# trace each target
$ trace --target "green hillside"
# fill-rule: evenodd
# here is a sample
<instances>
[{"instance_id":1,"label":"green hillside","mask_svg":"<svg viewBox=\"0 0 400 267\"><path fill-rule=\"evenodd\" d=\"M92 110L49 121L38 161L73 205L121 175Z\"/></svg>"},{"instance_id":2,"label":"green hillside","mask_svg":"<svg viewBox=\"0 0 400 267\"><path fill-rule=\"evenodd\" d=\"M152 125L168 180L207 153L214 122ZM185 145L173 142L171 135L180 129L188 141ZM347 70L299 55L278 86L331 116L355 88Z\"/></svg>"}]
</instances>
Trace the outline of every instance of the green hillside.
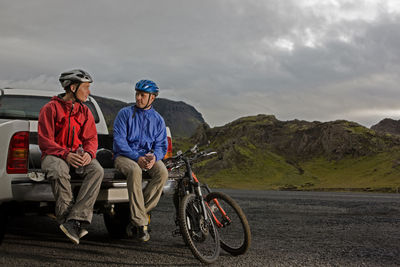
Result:
<instances>
[{"instance_id":1,"label":"green hillside","mask_svg":"<svg viewBox=\"0 0 400 267\"><path fill-rule=\"evenodd\" d=\"M313 190L345 190L397 192L400 187L400 140L398 136L378 133L353 122L345 121L323 122L289 121L279 121L273 116L259 115L239 119L222 127L211 128L205 127L200 128L190 140L178 142L177 146L187 147L187 143L209 144L207 148L218 152L218 156L197 165L196 170L202 179L213 187L260 189Z\"/></svg>"}]
</instances>

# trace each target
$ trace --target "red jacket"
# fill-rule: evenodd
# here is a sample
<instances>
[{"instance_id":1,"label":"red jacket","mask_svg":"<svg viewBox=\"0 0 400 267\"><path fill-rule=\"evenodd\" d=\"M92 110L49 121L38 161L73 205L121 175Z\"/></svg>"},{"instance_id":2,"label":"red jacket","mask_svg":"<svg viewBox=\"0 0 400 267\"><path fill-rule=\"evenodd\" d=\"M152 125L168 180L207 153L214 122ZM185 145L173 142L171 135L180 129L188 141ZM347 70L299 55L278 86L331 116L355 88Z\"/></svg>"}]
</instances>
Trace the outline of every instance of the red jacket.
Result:
<instances>
[{"instance_id":1,"label":"red jacket","mask_svg":"<svg viewBox=\"0 0 400 267\"><path fill-rule=\"evenodd\" d=\"M81 143L85 151L95 158L98 145L97 131L93 115L92 114L86 105L76 102L72 105L72 101L64 101L61 95L52 97L51 101L41 108L38 121L38 143L42 153L42 158L47 155L53 155L64 159L65 160L69 152L75 152Z\"/></svg>"}]
</instances>

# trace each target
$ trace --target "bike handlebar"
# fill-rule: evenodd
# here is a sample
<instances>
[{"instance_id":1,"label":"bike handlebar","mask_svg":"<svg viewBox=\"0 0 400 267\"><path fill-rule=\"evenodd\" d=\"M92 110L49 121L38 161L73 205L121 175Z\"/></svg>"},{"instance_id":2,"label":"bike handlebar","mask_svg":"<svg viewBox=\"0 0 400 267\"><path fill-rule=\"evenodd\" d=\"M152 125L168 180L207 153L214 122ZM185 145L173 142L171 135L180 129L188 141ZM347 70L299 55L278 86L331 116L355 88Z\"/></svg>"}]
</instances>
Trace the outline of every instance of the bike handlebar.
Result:
<instances>
[{"instance_id":1,"label":"bike handlebar","mask_svg":"<svg viewBox=\"0 0 400 267\"><path fill-rule=\"evenodd\" d=\"M217 154L217 152L213 151L209 152L203 151L198 151L198 148L197 143L196 145L184 152L178 151L176 156L170 157L172 158L167 159L167 162L171 160L171 164L167 164L167 168L171 170L179 168L184 165L186 160L188 163L192 163L195 160L199 158ZM189 153L193 154L195 154L191 157L188 156Z\"/></svg>"}]
</instances>

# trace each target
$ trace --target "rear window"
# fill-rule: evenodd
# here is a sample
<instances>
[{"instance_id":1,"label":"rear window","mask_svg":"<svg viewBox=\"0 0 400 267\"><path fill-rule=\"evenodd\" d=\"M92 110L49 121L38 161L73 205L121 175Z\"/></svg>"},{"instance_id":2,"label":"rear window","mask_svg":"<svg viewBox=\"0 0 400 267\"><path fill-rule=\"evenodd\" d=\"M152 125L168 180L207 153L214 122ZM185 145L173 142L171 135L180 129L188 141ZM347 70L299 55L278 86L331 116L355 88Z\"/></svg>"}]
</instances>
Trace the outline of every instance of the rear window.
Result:
<instances>
[{"instance_id":1,"label":"rear window","mask_svg":"<svg viewBox=\"0 0 400 267\"><path fill-rule=\"evenodd\" d=\"M40 109L47 103L51 100L51 97L35 96L11 95L4 95L0 97L0 119L11 119L34 120L38 120ZM100 122L99 121L99 116L93 103L87 100L84 104L88 106L94 117L96 123Z\"/></svg>"}]
</instances>

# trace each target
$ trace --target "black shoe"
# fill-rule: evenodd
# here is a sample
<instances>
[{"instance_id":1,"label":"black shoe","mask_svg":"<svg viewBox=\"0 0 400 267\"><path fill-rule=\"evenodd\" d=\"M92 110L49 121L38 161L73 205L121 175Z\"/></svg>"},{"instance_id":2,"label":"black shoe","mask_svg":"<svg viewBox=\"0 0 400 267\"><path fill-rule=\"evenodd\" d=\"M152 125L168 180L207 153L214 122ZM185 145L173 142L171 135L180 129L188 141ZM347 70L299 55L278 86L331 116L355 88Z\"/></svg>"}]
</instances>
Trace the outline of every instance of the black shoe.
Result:
<instances>
[{"instance_id":1,"label":"black shoe","mask_svg":"<svg viewBox=\"0 0 400 267\"><path fill-rule=\"evenodd\" d=\"M80 239L87 235L88 234L88 230L86 229L86 225L90 224L89 223L83 222L79 222L79 237Z\"/></svg>"},{"instance_id":2,"label":"black shoe","mask_svg":"<svg viewBox=\"0 0 400 267\"><path fill-rule=\"evenodd\" d=\"M137 225L136 227L133 223L129 223L126 228L126 233L127 237L132 238L136 237L137 235Z\"/></svg>"},{"instance_id":3,"label":"black shoe","mask_svg":"<svg viewBox=\"0 0 400 267\"><path fill-rule=\"evenodd\" d=\"M150 211L147 215L148 219L148 223L147 228L148 233L152 232L151 231L151 227L150 225L151 219L151 215Z\"/></svg>"},{"instance_id":4,"label":"black shoe","mask_svg":"<svg viewBox=\"0 0 400 267\"><path fill-rule=\"evenodd\" d=\"M150 238L150 236L147 229L147 226L140 226L138 227L137 228L137 239L143 242L147 242Z\"/></svg>"},{"instance_id":5,"label":"black shoe","mask_svg":"<svg viewBox=\"0 0 400 267\"><path fill-rule=\"evenodd\" d=\"M80 239L87 235L88 234L88 230L83 228L81 228L79 232L79 237Z\"/></svg>"},{"instance_id":6,"label":"black shoe","mask_svg":"<svg viewBox=\"0 0 400 267\"><path fill-rule=\"evenodd\" d=\"M76 220L70 220L60 225L60 228L71 241L76 244L79 244L79 226Z\"/></svg>"}]
</instances>

